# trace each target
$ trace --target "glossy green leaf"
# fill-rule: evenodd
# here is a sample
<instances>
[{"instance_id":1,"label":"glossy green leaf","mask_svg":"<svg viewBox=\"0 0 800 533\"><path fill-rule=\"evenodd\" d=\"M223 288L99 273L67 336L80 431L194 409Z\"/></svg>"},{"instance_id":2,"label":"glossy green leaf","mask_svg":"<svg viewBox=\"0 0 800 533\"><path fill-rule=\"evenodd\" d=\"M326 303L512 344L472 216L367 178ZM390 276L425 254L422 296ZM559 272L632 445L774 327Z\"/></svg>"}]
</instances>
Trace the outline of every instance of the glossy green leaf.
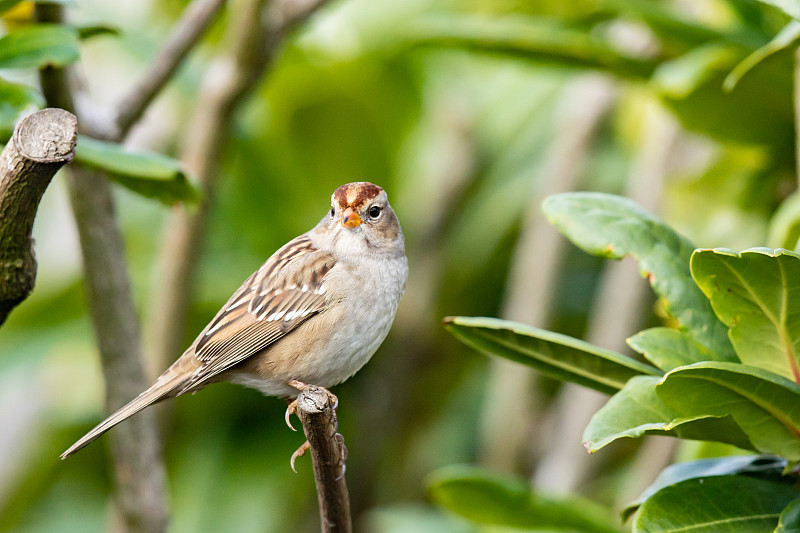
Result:
<instances>
[{"instance_id":1,"label":"glossy green leaf","mask_svg":"<svg viewBox=\"0 0 800 533\"><path fill-rule=\"evenodd\" d=\"M732 416L735 422L748 437L756 450L763 453L773 453L791 460L800 460L800 386L789 380L760 368L742 364L719 362L707 362L679 368L667 374L656 388L656 392L664 403L684 417L722 416Z\"/></svg>"},{"instance_id":2,"label":"glossy green leaf","mask_svg":"<svg viewBox=\"0 0 800 533\"><path fill-rule=\"evenodd\" d=\"M535 62L571 67L596 69L612 72L619 76L643 79L648 78L657 64L651 59L638 59L621 54L616 47L597 32L588 32L581 28L574 28L557 19L519 15L490 17L470 15L458 15L450 13L446 16L427 16L416 23L408 36L413 43L499 54Z\"/></svg>"},{"instance_id":3,"label":"glossy green leaf","mask_svg":"<svg viewBox=\"0 0 800 533\"><path fill-rule=\"evenodd\" d=\"M44 99L38 91L27 85L8 81L0 79L0 136L4 139L9 139L16 123L22 116L43 106L44 106Z\"/></svg>"},{"instance_id":4,"label":"glossy green leaf","mask_svg":"<svg viewBox=\"0 0 800 533\"><path fill-rule=\"evenodd\" d=\"M747 250L740 253L724 249L699 250L694 253L691 260L691 271L697 283L709 299L715 312L724 323L730 327L730 338L740 359L744 363L766 369L792 379L800 380L800 297L800 255L781 249L774 250L762 248Z\"/></svg>"},{"instance_id":5,"label":"glossy green leaf","mask_svg":"<svg viewBox=\"0 0 800 533\"><path fill-rule=\"evenodd\" d=\"M592 453L621 437L636 438L646 435L667 435L693 440L711 440L731 444L744 449L754 449L748 438L730 416L701 415L694 417L685 417L679 412L667 406L657 395L656 387L660 381L660 377L648 376L637 376L628 381L624 388L610 399L591 419L583 434L584 446Z\"/></svg>"},{"instance_id":6,"label":"glossy green leaf","mask_svg":"<svg viewBox=\"0 0 800 533\"><path fill-rule=\"evenodd\" d=\"M142 151L130 151L118 144L100 141L79 135L74 163L108 172L110 178L125 187L144 196L157 199L166 204L172 204L176 202L193 202L198 199L199 193L187 177L182 164L178 161L158 153Z\"/></svg>"},{"instance_id":7,"label":"glossy green leaf","mask_svg":"<svg viewBox=\"0 0 800 533\"><path fill-rule=\"evenodd\" d=\"M432 499L438 504L474 522L485 524L508 526L538 531L555 529L588 533L618 533L622 530L617 527L609 513L590 501L571 496L550 496L532 492L524 481L499 475L476 467L453 465L436 470L428 479L428 491Z\"/></svg>"},{"instance_id":8,"label":"glossy green leaf","mask_svg":"<svg viewBox=\"0 0 800 533\"><path fill-rule=\"evenodd\" d=\"M727 360L734 356L724 325L717 320L708 301L693 281L689 269L689 259L694 248L691 243L657 218L628 199L617 196L599 193L579 192L549 196L543 203L543 209L549 221L557 226L560 231L579 247L591 254L618 259L630 255L639 261L640 270L649 280L654 290L664 303L666 309L694 339Z\"/></svg>"},{"instance_id":9,"label":"glossy green leaf","mask_svg":"<svg viewBox=\"0 0 800 533\"><path fill-rule=\"evenodd\" d=\"M798 498L785 507L780 516L778 526L775 530L775 533L800 533L800 498Z\"/></svg>"},{"instance_id":10,"label":"glossy green leaf","mask_svg":"<svg viewBox=\"0 0 800 533\"><path fill-rule=\"evenodd\" d=\"M0 38L0 68L40 68L48 66L64 66L77 60L80 55L78 33L75 29L59 25L42 24L33 26L24 27Z\"/></svg>"},{"instance_id":11,"label":"glossy green leaf","mask_svg":"<svg viewBox=\"0 0 800 533\"><path fill-rule=\"evenodd\" d=\"M800 19L800 1L796 0L757 0L758 2L775 7L792 17L796 19Z\"/></svg>"},{"instance_id":12,"label":"glossy green leaf","mask_svg":"<svg viewBox=\"0 0 800 533\"><path fill-rule=\"evenodd\" d=\"M693 340L684 332L665 327L657 327L642 331L627 339L628 345L637 352L641 354L661 370L668 371L677 367L705 361L720 361L724 360L735 362L739 360L732 354L728 354L727 358L709 349Z\"/></svg>"},{"instance_id":13,"label":"glossy green leaf","mask_svg":"<svg viewBox=\"0 0 800 533\"><path fill-rule=\"evenodd\" d=\"M789 484L777 483L746 476L715 476L685 480L660 490L644 502L636 516L633 533L675 533L680 532L705 533L772 533L777 525L781 513L786 506L800 495L800 491Z\"/></svg>"},{"instance_id":14,"label":"glossy green leaf","mask_svg":"<svg viewBox=\"0 0 800 533\"><path fill-rule=\"evenodd\" d=\"M517 323L493 318L477 317L446 317L445 322L446 329L464 343L486 353L503 357L530 366L555 379L572 382L609 394L619 391L630 378L639 375L661 375L659 370L626 356L600 348L575 338Z\"/></svg>"},{"instance_id":15,"label":"glossy green leaf","mask_svg":"<svg viewBox=\"0 0 800 533\"><path fill-rule=\"evenodd\" d=\"M762 46L742 60L728 75L725 79L723 85L724 90L729 91L733 90L736 85L742 77L759 63L771 55L794 45L800 38L800 22L793 20L784 26L778 34L766 45Z\"/></svg>"},{"instance_id":16,"label":"glossy green leaf","mask_svg":"<svg viewBox=\"0 0 800 533\"><path fill-rule=\"evenodd\" d=\"M626 519L651 496L664 488L689 479L713 476L725 476L745 474L770 481L781 481L781 474L787 463L784 459L770 456L730 456L704 459L673 464L666 467L649 487L634 501L628 504L622 512L623 519Z\"/></svg>"}]
</instances>

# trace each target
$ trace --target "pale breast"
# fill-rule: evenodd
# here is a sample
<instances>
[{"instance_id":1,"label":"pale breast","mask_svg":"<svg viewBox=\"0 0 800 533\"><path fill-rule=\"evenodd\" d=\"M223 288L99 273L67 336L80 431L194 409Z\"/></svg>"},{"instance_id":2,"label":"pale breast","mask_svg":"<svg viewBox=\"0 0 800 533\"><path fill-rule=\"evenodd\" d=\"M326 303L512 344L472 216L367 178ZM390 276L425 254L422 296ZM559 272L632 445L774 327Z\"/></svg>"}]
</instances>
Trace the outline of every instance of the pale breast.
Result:
<instances>
[{"instance_id":1,"label":"pale breast","mask_svg":"<svg viewBox=\"0 0 800 533\"><path fill-rule=\"evenodd\" d=\"M405 289L408 268L405 256L387 259L369 259L355 263L340 261L325 276L326 293L330 295L332 304L330 308L312 317L279 341L229 371L227 378L233 382L257 389L268 395L293 397L298 392L285 384L288 380L297 379L306 383L329 387L345 380L358 371L372 356L386 337L394 319L400 299Z\"/></svg>"}]
</instances>

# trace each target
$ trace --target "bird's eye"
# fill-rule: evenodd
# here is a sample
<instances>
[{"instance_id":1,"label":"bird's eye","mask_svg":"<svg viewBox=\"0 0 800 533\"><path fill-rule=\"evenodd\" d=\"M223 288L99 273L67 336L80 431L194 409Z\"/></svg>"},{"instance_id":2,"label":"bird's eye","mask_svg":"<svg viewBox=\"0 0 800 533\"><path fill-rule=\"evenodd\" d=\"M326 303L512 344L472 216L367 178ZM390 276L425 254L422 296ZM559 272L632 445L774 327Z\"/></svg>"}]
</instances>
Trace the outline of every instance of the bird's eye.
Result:
<instances>
[{"instance_id":1,"label":"bird's eye","mask_svg":"<svg viewBox=\"0 0 800 533\"><path fill-rule=\"evenodd\" d=\"M330 211L330 216L332 219L335 214L335 209L333 206Z\"/></svg>"},{"instance_id":2,"label":"bird's eye","mask_svg":"<svg viewBox=\"0 0 800 533\"><path fill-rule=\"evenodd\" d=\"M372 206L369 210L369 214L370 218L375 219L376 219L380 216L381 212L381 208L378 206Z\"/></svg>"}]
</instances>

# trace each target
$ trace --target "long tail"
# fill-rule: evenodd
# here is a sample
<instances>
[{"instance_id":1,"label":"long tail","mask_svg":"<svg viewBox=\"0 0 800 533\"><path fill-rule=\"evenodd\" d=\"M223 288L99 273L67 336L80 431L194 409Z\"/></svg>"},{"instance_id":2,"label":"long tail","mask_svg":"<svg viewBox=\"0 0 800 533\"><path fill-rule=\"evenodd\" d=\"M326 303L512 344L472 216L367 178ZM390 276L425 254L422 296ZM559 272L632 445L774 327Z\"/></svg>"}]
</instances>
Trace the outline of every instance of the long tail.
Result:
<instances>
[{"instance_id":1,"label":"long tail","mask_svg":"<svg viewBox=\"0 0 800 533\"><path fill-rule=\"evenodd\" d=\"M112 427L145 408L167 397L174 396L177 388L178 391L185 381L185 376L177 375L168 370L160 377L149 388L101 422L60 455L60 459L65 459L89 444L98 438Z\"/></svg>"}]
</instances>

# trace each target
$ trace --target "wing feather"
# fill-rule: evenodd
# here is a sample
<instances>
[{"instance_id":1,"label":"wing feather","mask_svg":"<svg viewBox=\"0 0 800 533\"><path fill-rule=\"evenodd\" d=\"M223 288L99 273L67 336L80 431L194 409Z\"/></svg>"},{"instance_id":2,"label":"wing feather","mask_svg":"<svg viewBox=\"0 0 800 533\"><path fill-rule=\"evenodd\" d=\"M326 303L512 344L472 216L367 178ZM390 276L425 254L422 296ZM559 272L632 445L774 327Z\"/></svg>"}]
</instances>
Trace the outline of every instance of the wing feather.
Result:
<instances>
[{"instance_id":1,"label":"wing feather","mask_svg":"<svg viewBox=\"0 0 800 533\"><path fill-rule=\"evenodd\" d=\"M310 317L325 310L329 304L323 285L324 276L336 263L332 255L314 248L308 236L304 235L291 241L279 250L236 291L217 315L198 337L190 349L202 364L193 374L180 393L191 390L277 341Z\"/></svg>"}]
</instances>

